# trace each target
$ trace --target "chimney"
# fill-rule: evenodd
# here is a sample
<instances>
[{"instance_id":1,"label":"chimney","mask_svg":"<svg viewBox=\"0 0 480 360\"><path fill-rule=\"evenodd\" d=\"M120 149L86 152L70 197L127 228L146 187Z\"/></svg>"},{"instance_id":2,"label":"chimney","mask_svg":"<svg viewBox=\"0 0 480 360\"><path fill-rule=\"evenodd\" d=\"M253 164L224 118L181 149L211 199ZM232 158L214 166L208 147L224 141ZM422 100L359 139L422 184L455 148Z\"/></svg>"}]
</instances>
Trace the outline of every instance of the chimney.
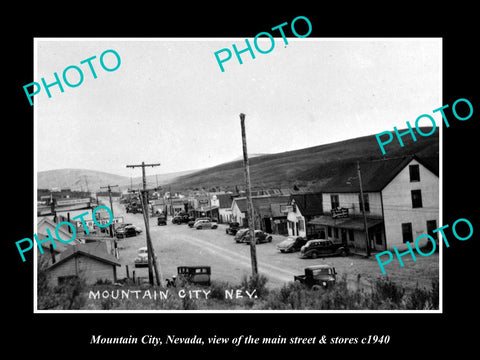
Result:
<instances>
[{"instance_id":1,"label":"chimney","mask_svg":"<svg viewBox=\"0 0 480 360\"><path fill-rule=\"evenodd\" d=\"M52 260L52 264L54 264L56 262L55 255L53 250L53 246L51 243L49 247L50 248L50 252Z\"/></svg>"}]
</instances>

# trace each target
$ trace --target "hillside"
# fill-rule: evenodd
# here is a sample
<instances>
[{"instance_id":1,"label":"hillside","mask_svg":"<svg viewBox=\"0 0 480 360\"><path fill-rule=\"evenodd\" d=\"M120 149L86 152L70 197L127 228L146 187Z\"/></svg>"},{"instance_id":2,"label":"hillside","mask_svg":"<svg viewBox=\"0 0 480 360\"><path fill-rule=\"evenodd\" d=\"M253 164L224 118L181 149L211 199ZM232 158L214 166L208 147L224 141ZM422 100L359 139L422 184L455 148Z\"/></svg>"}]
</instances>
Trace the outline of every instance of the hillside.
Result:
<instances>
[{"instance_id":1,"label":"hillside","mask_svg":"<svg viewBox=\"0 0 480 360\"><path fill-rule=\"evenodd\" d=\"M280 188L291 187L295 184L302 186L307 186L312 190L317 190L332 177L335 171L344 163L358 160L363 161L382 158L380 149L374 135L370 135L333 143L281 153L261 155L256 153L250 160L250 171L252 188ZM236 186L240 189L245 187L243 160L237 160L197 171L193 170L166 174L147 175L147 187L152 188L157 185L176 191L199 188L210 188L214 187L224 190L234 190ZM98 171L79 169L61 169L38 172L37 177L37 188L70 188L74 190L85 190L96 191L107 184L120 186L120 191L131 187L131 183L135 189L142 187L142 180L139 176L132 178ZM395 141L386 146L386 157L394 157L415 154L432 168L438 171L439 143L439 129L429 137L417 136L417 141L413 142L409 136L403 139L406 146L402 147ZM423 133L429 133L429 128L422 128ZM240 153L239 158L243 159Z\"/></svg>"},{"instance_id":2,"label":"hillside","mask_svg":"<svg viewBox=\"0 0 480 360\"><path fill-rule=\"evenodd\" d=\"M338 142L297 150L274 154L259 156L250 159L250 175L253 188L277 188L290 187L294 184L308 186L312 190L318 189L332 177L334 172L342 163L358 160L362 161L383 158L374 134ZM243 160L223 164L180 177L172 184L172 190L177 191L195 188L213 188L232 189L236 186L243 188L245 184L243 168ZM386 146L387 153L385 157L394 157L415 154L432 168L438 171L439 143L439 130L429 137L417 136L417 141L413 142L410 137L403 137L404 147L400 147L396 139L390 144ZM429 128L421 128L424 133L428 132Z\"/></svg>"},{"instance_id":3,"label":"hillside","mask_svg":"<svg viewBox=\"0 0 480 360\"><path fill-rule=\"evenodd\" d=\"M73 190L83 190L98 191L101 186L112 185L119 185L120 191L129 188L132 184L135 189L142 187L142 178L137 176L132 178L99 171L80 169L57 169L55 170L41 171L37 173L37 188L41 189L64 188L70 188ZM156 186L158 181L159 186L167 184L175 180L179 176L192 173L192 171L184 171L181 172L153 175L147 175L147 187L152 188Z\"/></svg>"}]
</instances>

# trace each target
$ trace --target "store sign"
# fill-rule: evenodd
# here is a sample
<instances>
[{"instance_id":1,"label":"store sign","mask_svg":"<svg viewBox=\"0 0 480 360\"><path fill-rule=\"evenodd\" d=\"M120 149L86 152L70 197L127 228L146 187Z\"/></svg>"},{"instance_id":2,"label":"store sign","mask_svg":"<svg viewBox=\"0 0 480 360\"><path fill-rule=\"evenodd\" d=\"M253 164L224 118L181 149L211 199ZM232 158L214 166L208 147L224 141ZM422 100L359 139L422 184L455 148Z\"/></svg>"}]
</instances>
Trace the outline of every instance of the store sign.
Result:
<instances>
[{"instance_id":1,"label":"store sign","mask_svg":"<svg viewBox=\"0 0 480 360\"><path fill-rule=\"evenodd\" d=\"M105 225L110 223L112 224L119 224L124 222L123 217L116 217L110 222L110 219L96 219L96 223L100 225ZM87 227L92 228L94 228L96 224L95 224L93 220L84 220L85 223ZM82 222L80 221L76 221L76 224L77 228L81 226L82 226Z\"/></svg>"},{"instance_id":2,"label":"store sign","mask_svg":"<svg viewBox=\"0 0 480 360\"><path fill-rule=\"evenodd\" d=\"M58 200L56 201L56 205L72 205L84 203L88 203L91 201L90 198L83 198L81 199L76 199L62 200Z\"/></svg>"},{"instance_id":3,"label":"store sign","mask_svg":"<svg viewBox=\"0 0 480 360\"><path fill-rule=\"evenodd\" d=\"M331 210L331 214L332 218L346 218L349 216L348 212L348 208L337 208Z\"/></svg>"}]
</instances>

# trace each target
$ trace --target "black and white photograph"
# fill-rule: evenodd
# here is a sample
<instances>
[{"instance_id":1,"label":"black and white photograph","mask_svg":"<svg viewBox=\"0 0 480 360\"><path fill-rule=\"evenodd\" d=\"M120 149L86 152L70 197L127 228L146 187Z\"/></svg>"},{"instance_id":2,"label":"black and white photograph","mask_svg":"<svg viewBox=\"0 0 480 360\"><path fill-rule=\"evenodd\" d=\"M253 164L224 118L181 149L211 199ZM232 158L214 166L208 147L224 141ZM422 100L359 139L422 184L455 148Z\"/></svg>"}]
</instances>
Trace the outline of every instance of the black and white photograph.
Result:
<instances>
[{"instance_id":1,"label":"black and white photograph","mask_svg":"<svg viewBox=\"0 0 480 360\"><path fill-rule=\"evenodd\" d=\"M6 266L2 267L6 352L15 355L30 347L35 357L71 355L89 358L145 358L224 357L325 358L390 356L397 353L419 358L457 351L468 354L475 344L475 299L479 228L476 164L479 105L478 101L474 7L463 3L425 7L415 4L279 4L224 3L215 7L204 3L169 6L165 3L61 5L33 3L18 10L13 6L5 10L3 59L6 78L2 168Z\"/></svg>"},{"instance_id":2,"label":"black and white photograph","mask_svg":"<svg viewBox=\"0 0 480 360\"><path fill-rule=\"evenodd\" d=\"M36 80L31 92L35 107L36 145L36 234L41 245L36 257L36 311L311 311L441 311L440 204L441 200L440 151L441 112L435 110L442 106L442 43L440 38L275 38L264 35L251 41L235 38L215 39L36 39ZM457 104L460 116L468 114L468 103Z\"/></svg>"}]
</instances>

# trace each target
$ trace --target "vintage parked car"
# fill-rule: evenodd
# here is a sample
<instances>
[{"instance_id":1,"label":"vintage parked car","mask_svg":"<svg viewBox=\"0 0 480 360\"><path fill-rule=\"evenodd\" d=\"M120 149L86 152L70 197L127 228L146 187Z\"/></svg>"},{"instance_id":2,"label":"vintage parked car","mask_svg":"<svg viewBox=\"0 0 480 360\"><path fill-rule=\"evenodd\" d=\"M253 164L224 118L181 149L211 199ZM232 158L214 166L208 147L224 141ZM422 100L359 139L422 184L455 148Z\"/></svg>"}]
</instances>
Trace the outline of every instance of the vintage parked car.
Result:
<instances>
[{"instance_id":1,"label":"vintage parked car","mask_svg":"<svg viewBox=\"0 0 480 360\"><path fill-rule=\"evenodd\" d=\"M157 225L167 225L167 219L165 215L159 215L157 218Z\"/></svg>"},{"instance_id":2,"label":"vintage parked car","mask_svg":"<svg viewBox=\"0 0 480 360\"><path fill-rule=\"evenodd\" d=\"M193 226L195 228L198 230L202 229L206 229L211 228L211 229L215 229L219 226L215 223L211 222L212 221L201 219L203 220L197 220Z\"/></svg>"},{"instance_id":3,"label":"vintage parked car","mask_svg":"<svg viewBox=\"0 0 480 360\"><path fill-rule=\"evenodd\" d=\"M134 225L125 225L127 226L120 227L116 229L116 237L119 238L123 238L128 237L135 236L141 233L142 229Z\"/></svg>"},{"instance_id":4,"label":"vintage parked car","mask_svg":"<svg viewBox=\"0 0 480 360\"><path fill-rule=\"evenodd\" d=\"M211 273L211 266L178 266L177 269L177 276L174 276L170 279L166 279L167 286L175 286L177 281L181 279L182 280L188 283L190 283L209 286L211 283L210 279Z\"/></svg>"},{"instance_id":5,"label":"vintage parked car","mask_svg":"<svg viewBox=\"0 0 480 360\"><path fill-rule=\"evenodd\" d=\"M234 238L237 243L250 243L250 238L249 229L240 229L237 233ZM256 240L256 244L270 242L272 241L272 236L266 233L261 230L254 230L254 235Z\"/></svg>"},{"instance_id":6,"label":"vintage parked car","mask_svg":"<svg viewBox=\"0 0 480 360\"><path fill-rule=\"evenodd\" d=\"M126 211L127 213L131 213L135 214L138 213L142 213L142 208L141 204L137 204L133 203L126 206Z\"/></svg>"},{"instance_id":7,"label":"vintage parked car","mask_svg":"<svg viewBox=\"0 0 480 360\"><path fill-rule=\"evenodd\" d=\"M336 274L335 268L329 265L326 264L316 265L305 268L305 275L298 275L294 276L294 281L298 281L315 290L321 287L327 288L333 286L336 281Z\"/></svg>"},{"instance_id":8,"label":"vintage parked car","mask_svg":"<svg viewBox=\"0 0 480 360\"><path fill-rule=\"evenodd\" d=\"M349 251L348 247L347 247L342 244L334 244L332 241L324 239L316 239L314 240L309 240L305 245L301 247L301 258L310 258L314 259L318 257L334 256L339 255L344 256L348 255Z\"/></svg>"},{"instance_id":9,"label":"vintage parked car","mask_svg":"<svg viewBox=\"0 0 480 360\"><path fill-rule=\"evenodd\" d=\"M147 267L148 267L148 251L147 247L142 247L138 249L138 253L137 256L134 261L135 265L136 268Z\"/></svg>"},{"instance_id":10,"label":"vintage parked car","mask_svg":"<svg viewBox=\"0 0 480 360\"><path fill-rule=\"evenodd\" d=\"M206 220L211 221L211 218L209 217L203 217L197 218L195 219L194 217L190 217L190 220L188 222L188 226L192 228L194 227L195 223L199 220Z\"/></svg>"},{"instance_id":11,"label":"vintage parked car","mask_svg":"<svg viewBox=\"0 0 480 360\"><path fill-rule=\"evenodd\" d=\"M285 253L300 251L301 247L306 244L307 240L302 237L289 236L289 237L277 245L277 248L280 252Z\"/></svg>"},{"instance_id":12,"label":"vintage parked car","mask_svg":"<svg viewBox=\"0 0 480 360\"><path fill-rule=\"evenodd\" d=\"M188 215L184 214L185 215L175 215L172 219L172 223L176 224L180 224L187 223L190 221L190 217Z\"/></svg>"},{"instance_id":13,"label":"vintage parked car","mask_svg":"<svg viewBox=\"0 0 480 360\"><path fill-rule=\"evenodd\" d=\"M240 224L237 222L230 222L229 224L228 222L228 227L226 229L226 234L235 235L240 228Z\"/></svg>"}]
</instances>

